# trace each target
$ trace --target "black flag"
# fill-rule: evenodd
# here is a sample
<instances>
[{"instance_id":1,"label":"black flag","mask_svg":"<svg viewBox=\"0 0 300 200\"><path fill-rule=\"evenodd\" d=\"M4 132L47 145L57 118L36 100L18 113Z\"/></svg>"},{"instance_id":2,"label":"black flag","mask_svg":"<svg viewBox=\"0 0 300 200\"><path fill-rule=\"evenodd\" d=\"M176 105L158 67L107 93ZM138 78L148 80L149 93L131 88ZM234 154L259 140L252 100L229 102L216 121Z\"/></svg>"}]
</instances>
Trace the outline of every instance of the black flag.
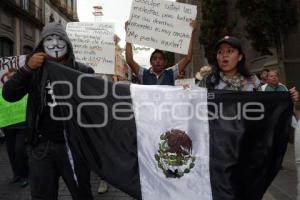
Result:
<instances>
[{"instance_id":1,"label":"black flag","mask_svg":"<svg viewBox=\"0 0 300 200\"><path fill-rule=\"evenodd\" d=\"M90 75L86 75L55 63L46 62L44 67L52 83L55 96L63 115L70 142L82 155L92 169L111 184L137 199L182 199L181 194L187 199L240 200L260 200L279 170L286 150L293 105L288 93L213 91L209 93L204 89L184 90L178 87L164 86L145 86L113 83ZM164 112L155 112L160 110L154 106L161 108Z\"/></svg>"}]
</instances>

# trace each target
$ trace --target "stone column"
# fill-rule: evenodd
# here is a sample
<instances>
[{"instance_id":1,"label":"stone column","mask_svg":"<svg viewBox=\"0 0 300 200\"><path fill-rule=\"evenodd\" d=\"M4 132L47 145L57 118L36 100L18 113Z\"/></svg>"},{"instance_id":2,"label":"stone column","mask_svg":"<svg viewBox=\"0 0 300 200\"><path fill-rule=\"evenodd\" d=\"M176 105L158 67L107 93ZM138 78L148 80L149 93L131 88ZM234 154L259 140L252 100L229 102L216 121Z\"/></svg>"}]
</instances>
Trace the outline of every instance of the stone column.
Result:
<instances>
[{"instance_id":1,"label":"stone column","mask_svg":"<svg viewBox=\"0 0 300 200\"><path fill-rule=\"evenodd\" d=\"M16 48L15 49L15 55L20 55L22 50L21 47L22 49L21 44L21 28L23 28L19 26L21 26L20 19L17 17L15 17L16 22L15 25L15 44L14 44Z\"/></svg>"}]
</instances>

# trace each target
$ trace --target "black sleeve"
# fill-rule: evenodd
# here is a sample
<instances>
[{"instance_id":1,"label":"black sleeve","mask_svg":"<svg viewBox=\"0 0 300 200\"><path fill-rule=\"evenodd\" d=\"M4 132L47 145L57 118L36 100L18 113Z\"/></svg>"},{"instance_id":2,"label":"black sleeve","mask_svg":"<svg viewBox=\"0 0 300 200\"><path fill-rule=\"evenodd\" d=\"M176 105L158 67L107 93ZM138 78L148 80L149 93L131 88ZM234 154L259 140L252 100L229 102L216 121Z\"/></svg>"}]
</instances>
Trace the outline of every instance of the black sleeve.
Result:
<instances>
[{"instance_id":1,"label":"black sleeve","mask_svg":"<svg viewBox=\"0 0 300 200\"><path fill-rule=\"evenodd\" d=\"M88 69L86 73L93 74L95 73L94 69L90 67L88 67Z\"/></svg>"},{"instance_id":2,"label":"black sleeve","mask_svg":"<svg viewBox=\"0 0 300 200\"><path fill-rule=\"evenodd\" d=\"M11 78L11 79L6 82L3 86L3 88L2 95L5 100L9 102L15 102L23 98L29 91L30 83L32 75L35 72L26 65L17 70L17 71Z\"/></svg>"},{"instance_id":3,"label":"black sleeve","mask_svg":"<svg viewBox=\"0 0 300 200\"><path fill-rule=\"evenodd\" d=\"M94 69L82 63L76 62L77 66L78 66L78 70L81 72L90 74L94 74L95 73Z\"/></svg>"}]
</instances>

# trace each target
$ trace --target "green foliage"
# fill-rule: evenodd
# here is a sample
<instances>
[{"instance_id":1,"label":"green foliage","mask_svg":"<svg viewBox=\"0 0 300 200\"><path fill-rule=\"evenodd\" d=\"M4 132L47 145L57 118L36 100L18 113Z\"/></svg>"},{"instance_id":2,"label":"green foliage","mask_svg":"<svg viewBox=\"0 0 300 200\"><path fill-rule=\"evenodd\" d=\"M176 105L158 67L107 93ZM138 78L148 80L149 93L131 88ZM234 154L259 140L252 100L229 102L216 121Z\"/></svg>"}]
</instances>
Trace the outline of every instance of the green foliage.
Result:
<instances>
[{"instance_id":1,"label":"green foliage","mask_svg":"<svg viewBox=\"0 0 300 200\"><path fill-rule=\"evenodd\" d=\"M219 39L226 35L230 34L231 31L233 26L231 26L233 25L228 23L227 4L227 0L202 0L201 4L202 8L202 19L203 19L200 25L200 43L204 45L205 51L205 55L208 60L209 63L213 63L214 59L214 51L215 45Z\"/></svg>"},{"instance_id":2,"label":"green foliage","mask_svg":"<svg viewBox=\"0 0 300 200\"><path fill-rule=\"evenodd\" d=\"M237 0L237 8L239 9L241 16L245 18L246 22L245 26L245 30L247 33L247 37L251 42L252 46L263 55L268 55L272 54L270 48L275 47L278 51L281 47L281 37L291 31L292 28L296 26L298 22L297 17L299 14L297 10L296 1L294 0ZM230 2L226 0L201 0L202 12L202 18L203 20L200 25L200 43L204 45L205 51L205 55L209 63L213 64L215 54L214 53L215 43L225 35L231 35L233 29L236 23L236 18L235 21L228 21L228 13L227 6Z\"/></svg>"},{"instance_id":3,"label":"green foliage","mask_svg":"<svg viewBox=\"0 0 300 200\"><path fill-rule=\"evenodd\" d=\"M252 40L252 46L263 55L272 53L268 50L272 47L280 48L281 40L281 35L288 33L291 28L297 24L297 7L294 5L292 5L292 0L238 0L237 3L239 9L242 16L246 18L246 25L247 37Z\"/></svg>"}]
</instances>

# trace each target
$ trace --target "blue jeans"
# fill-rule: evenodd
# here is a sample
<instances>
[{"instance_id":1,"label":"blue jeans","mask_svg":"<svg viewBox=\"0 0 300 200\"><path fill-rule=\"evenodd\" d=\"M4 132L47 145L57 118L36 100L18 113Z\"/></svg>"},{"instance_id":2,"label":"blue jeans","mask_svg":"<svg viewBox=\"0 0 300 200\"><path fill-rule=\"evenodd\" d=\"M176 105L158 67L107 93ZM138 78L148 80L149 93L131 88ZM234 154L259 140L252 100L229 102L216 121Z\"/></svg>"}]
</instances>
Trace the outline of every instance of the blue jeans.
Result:
<instances>
[{"instance_id":1,"label":"blue jeans","mask_svg":"<svg viewBox=\"0 0 300 200\"><path fill-rule=\"evenodd\" d=\"M56 200L58 195L59 181L59 177L62 177L68 188L74 200L92 200L93 198L91 190L90 179L90 170L84 162L76 152L72 151L73 160L74 164L74 171L72 168L70 160L68 154L67 148L65 143L54 143L48 140L40 143L34 147L29 150L29 158L30 176L31 192L32 200Z\"/></svg>"}]
</instances>

